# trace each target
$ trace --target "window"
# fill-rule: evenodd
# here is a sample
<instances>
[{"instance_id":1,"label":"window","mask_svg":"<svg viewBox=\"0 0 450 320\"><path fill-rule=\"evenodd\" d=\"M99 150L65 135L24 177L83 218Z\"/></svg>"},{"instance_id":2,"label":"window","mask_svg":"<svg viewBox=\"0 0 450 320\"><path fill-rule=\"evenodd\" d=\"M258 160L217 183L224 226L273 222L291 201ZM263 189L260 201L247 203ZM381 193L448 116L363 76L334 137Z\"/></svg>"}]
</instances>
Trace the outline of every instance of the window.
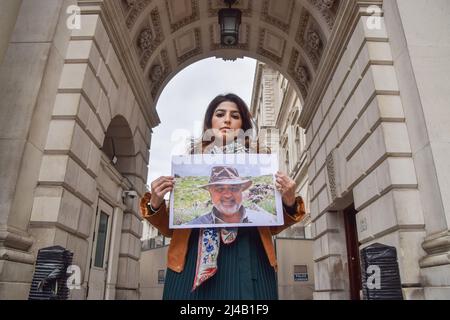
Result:
<instances>
[{"instance_id":1,"label":"window","mask_svg":"<svg viewBox=\"0 0 450 320\"><path fill-rule=\"evenodd\" d=\"M308 278L307 265L294 265L294 281L308 281Z\"/></svg>"},{"instance_id":2,"label":"window","mask_svg":"<svg viewBox=\"0 0 450 320\"><path fill-rule=\"evenodd\" d=\"M108 224L109 216L101 210L99 224L97 234L96 246L95 257L94 265L95 267L104 268L104 260L106 244Z\"/></svg>"},{"instance_id":3,"label":"window","mask_svg":"<svg viewBox=\"0 0 450 320\"><path fill-rule=\"evenodd\" d=\"M164 284L165 280L165 270L158 270L158 284Z\"/></svg>"}]
</instances>

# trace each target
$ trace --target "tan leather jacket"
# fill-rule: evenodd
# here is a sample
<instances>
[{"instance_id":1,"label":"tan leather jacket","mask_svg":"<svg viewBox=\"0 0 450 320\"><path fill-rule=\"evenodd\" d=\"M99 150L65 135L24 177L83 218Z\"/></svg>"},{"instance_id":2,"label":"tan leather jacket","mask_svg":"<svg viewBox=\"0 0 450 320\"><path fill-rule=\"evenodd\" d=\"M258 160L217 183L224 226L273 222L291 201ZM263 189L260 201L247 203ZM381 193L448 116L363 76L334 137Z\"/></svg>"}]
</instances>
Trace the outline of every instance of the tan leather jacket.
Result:
<instances>
[{"instance_id":1,"label":"tan leather jacket","mask_svg":"<svg viewBox=\"0 0 450 320\"><path fill-rule=\"evenodd\" d=\"M156 213L152 213L147 206L151 198L151 193L146 193L140 202L140 208L143 218L147 220L161 232L165 237L171 237L168 253L168 268L176 272L182 272L184 268L186 254L188 249L188 240L192 229L169 229L169 216L167 207L164 202ZM297 212L290 216L284 209L284 225L280 226L266 227L258 227L260 236L271 266L277 269L277 264L274 246L272 240L272 235L276 235L285 229L301 220L305 214L304 202L300 196L296 197L297 207Z\"/></svg>"}]
</instances>

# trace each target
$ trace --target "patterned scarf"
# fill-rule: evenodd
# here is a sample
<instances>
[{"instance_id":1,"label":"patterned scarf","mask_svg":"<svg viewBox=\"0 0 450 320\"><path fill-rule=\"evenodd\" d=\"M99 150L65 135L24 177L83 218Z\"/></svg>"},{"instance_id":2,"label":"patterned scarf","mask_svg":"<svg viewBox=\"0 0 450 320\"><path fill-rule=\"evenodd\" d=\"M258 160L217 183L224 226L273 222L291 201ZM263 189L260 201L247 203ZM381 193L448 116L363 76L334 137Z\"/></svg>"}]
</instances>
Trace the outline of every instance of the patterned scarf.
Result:
<instances>
[{"instance_id":1,"label":"patterned scarf","mask_svg":"<svg viewBox=\"0 0 450 320\"><path fill-rule=\"evenodd\" d=\"M192 291L199 287L201 284L213 276L217 271L217 262L221 240L226 245L233 243L237 237L238 228L206 228L199 231L198 248L196 268L195 276ZM248 151L243 145L237 142L230 143L222 148L215 145L208 152L214 154L227 153L247 153Z\"/></svg>"}]
</instances>

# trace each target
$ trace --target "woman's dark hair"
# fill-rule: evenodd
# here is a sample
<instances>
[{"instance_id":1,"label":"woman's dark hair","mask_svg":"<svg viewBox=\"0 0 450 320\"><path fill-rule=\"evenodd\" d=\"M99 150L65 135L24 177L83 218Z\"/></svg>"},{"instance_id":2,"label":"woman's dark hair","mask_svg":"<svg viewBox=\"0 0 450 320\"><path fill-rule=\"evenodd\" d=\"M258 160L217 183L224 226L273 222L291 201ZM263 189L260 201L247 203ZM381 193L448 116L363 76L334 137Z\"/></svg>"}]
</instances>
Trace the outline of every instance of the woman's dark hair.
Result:
<instances>
[{"instance_id":1,"label":"woman's dark hair","mask_svg":"<svg viewBox=\"0 0 450 320\"><path fill-rule=\"evenodd\" d=\"M239 111L241 117L242 123L241 129L245 132L251 129L256 130L255 126L253 125L252 116L246 103L237 95L232 93L228 93L228 94L216 96L209 104L207 109L205 113L203 124L203 129L202 136L207 130L212 128L212 121L214 113L217 108L221 103L226 102L231 102L235 103ZM199 152L203 152L208 145L214 141L214 137L211 137L211 139L204 139L203 135L195 145L191 145L190 152L191 154ZM245 145L248 149L250 146L250 137L245 137ZM257 148L259 149L259 144Z\"/></svg>"}]
</instances>

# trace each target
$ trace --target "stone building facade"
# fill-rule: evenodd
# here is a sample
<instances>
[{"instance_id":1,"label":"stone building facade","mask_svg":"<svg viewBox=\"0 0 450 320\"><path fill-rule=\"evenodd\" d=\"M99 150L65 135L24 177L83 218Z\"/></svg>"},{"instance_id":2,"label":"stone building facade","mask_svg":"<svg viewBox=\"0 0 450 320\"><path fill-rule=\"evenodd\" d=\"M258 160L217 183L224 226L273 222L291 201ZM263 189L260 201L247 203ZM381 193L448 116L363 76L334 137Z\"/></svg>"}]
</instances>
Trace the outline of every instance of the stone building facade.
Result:
<instances>
[{"instance_id":1,"label":"stone building facade","mask_svg":"<svg viewBox=\"0 0 450 320\"><path fill-rule=\"evenodd\" d=\"M285 76L299 97L302 108L297 121L306 134L306 154L315 266L315 299L350 299L358 296L358 250L376 242L392 245L398 249L402 287L405 299L449 298L450 203L449 190L449 84L450 5L447 0L279 0L241 0L236 5L243 13L240 42L232 47L220 46L217 12L225 4L218 0L24 0L0 2L0 13L9 19L0 19L0 186L0 299L27 298L38 248L58 244L75 252L74 261L81 269L81 288L72 291L71 298L138 298L141 225L135 193L140 196L145 190L152 130L159 122L155 107L160 93L171 78L188 65L208 57L231 59L248 56L265 63Z\"/></svg>"}]
</instances>

